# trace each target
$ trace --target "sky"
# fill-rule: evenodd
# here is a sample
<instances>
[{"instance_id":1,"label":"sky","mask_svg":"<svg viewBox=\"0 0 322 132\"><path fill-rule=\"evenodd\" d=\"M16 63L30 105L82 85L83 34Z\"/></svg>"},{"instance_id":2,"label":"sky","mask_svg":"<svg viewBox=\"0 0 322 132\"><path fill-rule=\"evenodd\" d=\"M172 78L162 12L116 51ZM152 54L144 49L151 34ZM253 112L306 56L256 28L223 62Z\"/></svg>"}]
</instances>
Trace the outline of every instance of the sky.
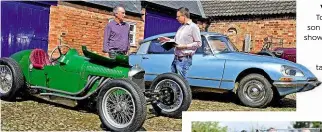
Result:
<instances>
[{"instance_id":1,"label":"sky","mask_svg":"<svg viewBox=\"0 0 322 132\"><path fill-rule=\"evenodd\" d=\"M291 127L291 123L293 123L289 121L285 121L267 122L262 122L264 121L258 122L228 122L224 121L219 123L221 124L219 125L224 126L228 126L228 130L231 132L235 130L235 131L239 132L243 130L245 130L250 131L252 127L255 129L263 129L263 128L267 129L271 127L275 128L276 129L288 129L286 128Z\"/></svg>"}]
</instances>

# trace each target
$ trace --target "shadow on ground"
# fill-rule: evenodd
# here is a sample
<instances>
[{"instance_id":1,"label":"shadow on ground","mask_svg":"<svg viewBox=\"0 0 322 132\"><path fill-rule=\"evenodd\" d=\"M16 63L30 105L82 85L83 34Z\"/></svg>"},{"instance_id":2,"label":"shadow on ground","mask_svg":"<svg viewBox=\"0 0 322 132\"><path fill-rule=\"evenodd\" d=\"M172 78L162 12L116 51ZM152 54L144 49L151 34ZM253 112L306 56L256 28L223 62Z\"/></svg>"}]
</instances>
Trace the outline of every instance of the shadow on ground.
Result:
<instances>
[{"instance_id":1,"label":"shadow on ground","mask_svg":"<svg viewBox=\"0 0 322 132\"><path fill-rule=\"evenodd\" d=\"M193 100L210 101L224 103L233 103L237 105L243 106L236 95L233 93L223 93L225 94L207 92L196 92L194 93L193 94ZM277 108L296 108L296 98L294 97L288 97L288 96L278 101L273 103L268 107Z\"/></svg>"}]
</instances>

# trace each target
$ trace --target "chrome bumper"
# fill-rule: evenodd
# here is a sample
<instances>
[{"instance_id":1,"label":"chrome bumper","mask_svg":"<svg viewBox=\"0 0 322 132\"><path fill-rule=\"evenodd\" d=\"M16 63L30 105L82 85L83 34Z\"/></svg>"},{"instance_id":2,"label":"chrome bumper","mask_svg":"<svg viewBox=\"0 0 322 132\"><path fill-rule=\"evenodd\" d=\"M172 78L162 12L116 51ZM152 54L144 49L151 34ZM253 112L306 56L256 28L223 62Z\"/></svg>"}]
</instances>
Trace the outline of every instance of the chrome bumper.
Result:
<instances>
[{"instance_id":1,"label":"chrome bumper","mask_svg":"<svg viewBox=\"0 0 322 132\"><path fill-rule=\"evenodd\" d=\"M285 95L297 92L302 92L311 90L315 88L321 84L321 81L319 81L315 78L313 79L308 79L307 81L303 81L287 82L274 82L273 84L277 89L280 94L281 95Z\"/></svg>"},{"instance_id":2,"label":"chrome bumper","mask_svg":"<svg viewBox=\"0 0 322 132\"><path fill-rule=\"evenodd\" d=\"M312 81L310 82L274 82L273 85L278 88L301 88L307 86L311 86L316 87L320 85L322 83L319 81Z\"/></svg>"},{"instance_id":3,"label":"chrome bumper","mask_svg":"<svg viewBox=\"0 0 322 132\"><path fill-rule=\"evenodd\" d=\"M133 66L130 70L128 74L128 78L134 82L144 91L145 91L145 80L144 78L145 72L142 68L137 65L136 65L134 66Z\"/></svg>"}]
</instances>

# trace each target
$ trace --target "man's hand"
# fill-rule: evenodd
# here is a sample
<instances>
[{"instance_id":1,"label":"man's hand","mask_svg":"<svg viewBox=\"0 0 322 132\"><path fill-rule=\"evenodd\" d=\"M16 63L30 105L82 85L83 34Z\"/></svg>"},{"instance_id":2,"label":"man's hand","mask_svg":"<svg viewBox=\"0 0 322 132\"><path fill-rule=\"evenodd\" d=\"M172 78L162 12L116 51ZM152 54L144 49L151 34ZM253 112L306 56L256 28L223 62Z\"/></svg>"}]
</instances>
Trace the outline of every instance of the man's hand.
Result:
<instances>
[{"instance_id":1,"label":"man's hand","mask_svg":"<svg viewBox=\"0 0 322 132\"><path fill-rule=\"evenodd\" d=\"M169 41L170 41L170 38L166 37L161 37L157 39L162 43Z\"/></svg>"},{"instance_id":2,"label":"man's hand","mask_svg":"<svg viewBox=\"0 0 322 132\"><path fill-rule=\"evenodd\" d=\"M175 47L178 49L186 49L188 47L186 45L182 44L177 44Z\"/></svg>"}]
</instances>

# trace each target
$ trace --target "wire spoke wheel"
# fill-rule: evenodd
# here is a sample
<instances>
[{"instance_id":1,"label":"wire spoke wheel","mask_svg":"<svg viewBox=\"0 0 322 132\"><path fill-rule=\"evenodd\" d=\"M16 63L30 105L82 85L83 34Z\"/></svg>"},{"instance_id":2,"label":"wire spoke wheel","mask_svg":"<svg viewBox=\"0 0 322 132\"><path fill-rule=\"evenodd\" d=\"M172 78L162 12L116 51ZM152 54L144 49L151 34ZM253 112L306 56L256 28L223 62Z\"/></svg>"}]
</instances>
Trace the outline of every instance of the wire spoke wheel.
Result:
<instances>
[{"instance_id":1,"label":"wire spoke wheel","mask_svg":"<svg viewBox=\"0 0 322 132\"><path fill-rule=\"evenodd\" d=\"M123 88L119 87L113 87L106 92L103 98L102 103L103 112L104 116L109 123L115 127L119 128L123 128L128 126L133 122L135 111L135 105L134 100L130 92L127 90Z\"/></svg>"},{"instance_id":2,"label":"wire spoke wheel","mask_svg":"<svg viewBox=\"0 0 322 132\"><path fill-rule=\"evenodd\" d=\"M11 70L8 66L4 65L0 65L0 92L3 94L7 93L11 90L13 82L13 75Z\"/></svg>"}]
</instances>

